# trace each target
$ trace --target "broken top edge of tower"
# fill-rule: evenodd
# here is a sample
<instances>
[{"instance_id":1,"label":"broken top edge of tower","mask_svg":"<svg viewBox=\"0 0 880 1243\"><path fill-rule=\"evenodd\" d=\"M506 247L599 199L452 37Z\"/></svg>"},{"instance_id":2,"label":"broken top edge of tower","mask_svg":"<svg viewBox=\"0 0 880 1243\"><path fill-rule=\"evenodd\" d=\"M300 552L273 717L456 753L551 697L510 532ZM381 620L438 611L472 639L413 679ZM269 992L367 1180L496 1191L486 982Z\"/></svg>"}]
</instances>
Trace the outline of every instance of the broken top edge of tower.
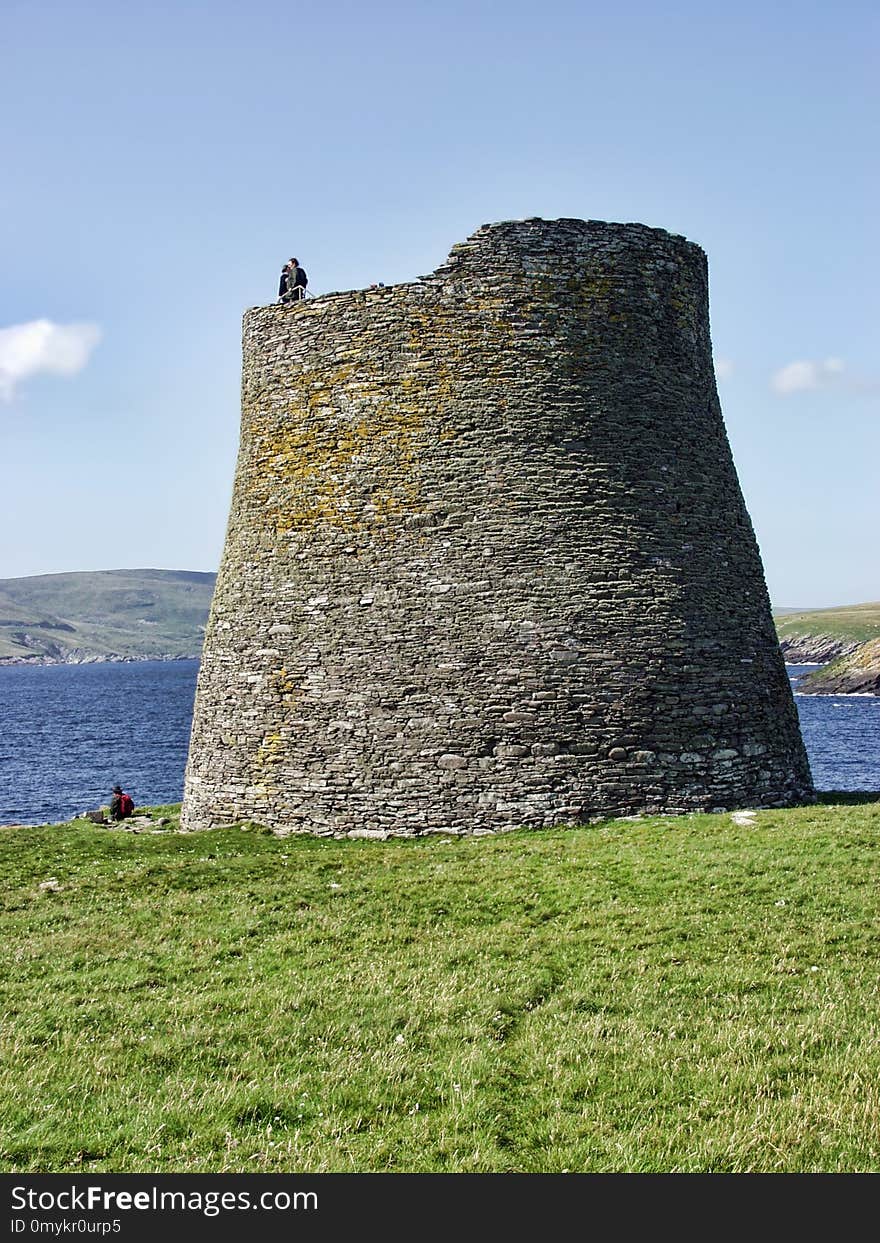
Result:
<instances>
[{"instance_id":1,"label":"broken top edge of tower","mask_svg":"<svg viewBox=\"0 0 880 1243\"><path fill-rule=\"evenodd\" d=\"M356 296L383 297L395 291L434 283L457 273L475 257L481 261L488 253L519 252L525 256L531 253L564 251L566 242L582 244L593 238L606 248L612 239L622 248L644 244L667 243L672 251L688 254L706 267L706 252L699 244L678 233L639 222L620 222L570 217L546 218L537 216L484 223L462 240L453 244L445 260L432 271L411 280L328 291L279 308L273 304L272 308L299 314L318 303L333 298ZM262 305L250 310L265 310Z\"/></svg>"}]
</instances>

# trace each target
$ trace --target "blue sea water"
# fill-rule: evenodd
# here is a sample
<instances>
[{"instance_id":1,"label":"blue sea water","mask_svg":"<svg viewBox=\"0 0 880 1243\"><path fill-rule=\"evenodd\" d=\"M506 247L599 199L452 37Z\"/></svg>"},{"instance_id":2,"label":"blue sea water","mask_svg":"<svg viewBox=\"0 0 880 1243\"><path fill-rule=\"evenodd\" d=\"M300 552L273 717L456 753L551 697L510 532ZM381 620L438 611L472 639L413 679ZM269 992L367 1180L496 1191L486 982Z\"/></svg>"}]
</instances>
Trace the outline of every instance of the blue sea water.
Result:
<instances>
[{"instance_id":1,"label":"blue sea water","mask_svg":"<svg viewBox=\"0 0 880 1243\"><path fill-rule=\"evenodd\" d=\"M197 660L0 668L0 824L53 822L68 819L86 809L108 804L111 787L118 782L131 792L137 805L151 805L181 801L198 665ZM797 694L797 677L816 666L789 666L814 781L819 790L880 792L880 696L807 696Z\"/></svg>"},{"instance_id":2,"label":"blue sea water","mask_svg":"<svg viewBox=\"0 0 880 1243\"><path fill-rule=\"evenodd\" d=\"M880 792L880 695L808 695L799 693L797 688L799 678L819 665L788 665L789 677L793 688L803 736L815 785L818 791Z\"/></svg>"},{"instance_id":3,"label":"blue sea water","mask_svg":"<svg viewBox=\"0 0 880 1243\"><path fill-rule=\"evenodd\" d=\"M0 666L0 824L55 822L109 803L111 787L119 782L140 806L174 802L181 800L198 665L197 660L41 666Z\"/></svg>"}]
</instances>

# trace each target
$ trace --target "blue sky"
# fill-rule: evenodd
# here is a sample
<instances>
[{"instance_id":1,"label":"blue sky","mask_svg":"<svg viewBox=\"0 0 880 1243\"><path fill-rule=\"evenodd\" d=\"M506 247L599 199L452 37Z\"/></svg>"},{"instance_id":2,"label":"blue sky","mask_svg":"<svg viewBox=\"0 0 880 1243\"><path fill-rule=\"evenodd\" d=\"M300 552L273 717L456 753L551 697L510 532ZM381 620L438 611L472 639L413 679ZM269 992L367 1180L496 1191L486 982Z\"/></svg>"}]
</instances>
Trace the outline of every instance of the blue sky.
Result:
<instances>
[{"instance_id":1,"label":"blue sky","mask_svg":"<svg viewBox=\"0 0 880 1243\"><path fill-rule=\"evenodd\" d=\"M880 363L878 359L878 7L867 0L738 3L450 2L300 3L162 0L146 5L5 0L0 265L1 576L136 566L212 570L219 564L237 451L241 313L249 305L274 300L280 264L292 253L301 258L314 293L414 279L441 264L452 245L489 221L533 216L638 221L685 235L708 251L713 341L725 420L775 605L820 606L880 599L878 563Z\"/></svg>"}]
</instances>

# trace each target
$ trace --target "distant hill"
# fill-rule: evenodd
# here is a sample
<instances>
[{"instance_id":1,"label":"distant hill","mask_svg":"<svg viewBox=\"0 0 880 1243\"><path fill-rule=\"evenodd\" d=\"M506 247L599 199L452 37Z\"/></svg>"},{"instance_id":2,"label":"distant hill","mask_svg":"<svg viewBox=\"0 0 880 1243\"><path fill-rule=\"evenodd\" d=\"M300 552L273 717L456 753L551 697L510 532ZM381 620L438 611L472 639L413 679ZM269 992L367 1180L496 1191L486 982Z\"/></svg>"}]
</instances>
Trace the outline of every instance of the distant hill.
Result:
<instances>
[{"instance_id":1,"label":"distant hill","mask_svg":"<svg viewBox=\"0 0 880 1243\"><path fill-rule=\"evenodd\" d=\"M0 580L0 663L83 663L100 660L173 659L200 655L216 575L212 573L149 569L132 569L58 574Z\"/></svg>"},{"instance_id":2,"label":"distant hill","mask_svg":"<svg viewBox=\"0 0 880 1243\"><path fill-rule=\"evenodd\" d=\"M792 613L778 611L773 615L782 651L787 662L795 664L820 663L825 666L799 681L798 690L807 693L880 693L880 601L850 606Z\"/></svg>"}]
</instances>

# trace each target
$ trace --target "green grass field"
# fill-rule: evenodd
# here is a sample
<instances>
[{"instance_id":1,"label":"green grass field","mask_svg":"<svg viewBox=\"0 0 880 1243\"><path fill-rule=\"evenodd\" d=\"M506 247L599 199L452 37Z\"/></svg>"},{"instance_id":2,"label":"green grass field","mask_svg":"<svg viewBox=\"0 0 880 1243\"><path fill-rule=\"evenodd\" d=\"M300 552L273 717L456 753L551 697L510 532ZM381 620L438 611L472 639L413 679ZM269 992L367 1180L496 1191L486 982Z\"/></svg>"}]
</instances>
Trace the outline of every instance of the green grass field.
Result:
<instances>
[{"instance_id":1,"label":"green grass field","mask_svg":"<svg viewBox=\"0 0 880 1243\"><path fill-rule=\"evenodd\" d=\"M745 826L722 814L667 817L485 838L361 841L274 837L252 827L180 835L171 828L138 834L77 823L0 831L4 950L0 1168L7 1171L236 1172L880 1171L880 927L877 916L880 804L875 796L826 796L819 806L759 813Z\"/></svg>"},{"instance_id":2,"label":"green grass field","mask_svg":"<svg viewBox=\"0 0 880 1243\"><path fill-rule=\"evenodd\" d=\"M864 642L880 637L880 601L850 606L774 615L774 623L780 641L817 636Z\"/></svg>"}]
</instances>

